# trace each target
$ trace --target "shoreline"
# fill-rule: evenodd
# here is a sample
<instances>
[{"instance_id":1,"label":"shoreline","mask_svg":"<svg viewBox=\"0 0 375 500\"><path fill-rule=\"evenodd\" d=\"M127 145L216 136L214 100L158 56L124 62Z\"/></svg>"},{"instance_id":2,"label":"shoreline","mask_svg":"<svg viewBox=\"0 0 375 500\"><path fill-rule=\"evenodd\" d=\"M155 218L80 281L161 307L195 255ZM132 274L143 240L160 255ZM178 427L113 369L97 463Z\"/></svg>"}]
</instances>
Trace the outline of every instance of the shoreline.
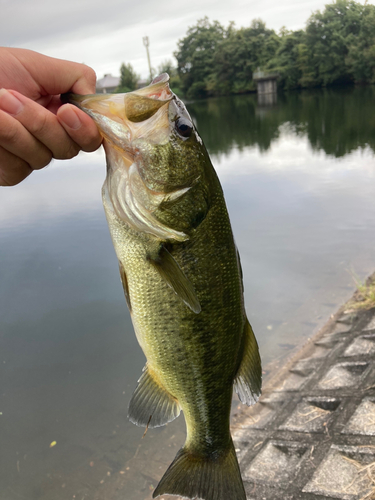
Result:
<instances>
[{"instance_id":1,"label":"shoreline","mask_svg":"<svg viewBox=\"0 0 375 500\"><path fill-rule=\"evenodd\" d=\"M248 500L285 500L289 499L326 500L336 498L346 500L370 500L375 498L375 307L365 310L353 308L353 303L358 302L360 294L357 290L351 299L341 306L322 328L266 382L259 403L253 407L238 411L232 421L232 431L243 477ZM368 278L367 283L375 281L375 273Z\"/></svg>"}]
</instances>

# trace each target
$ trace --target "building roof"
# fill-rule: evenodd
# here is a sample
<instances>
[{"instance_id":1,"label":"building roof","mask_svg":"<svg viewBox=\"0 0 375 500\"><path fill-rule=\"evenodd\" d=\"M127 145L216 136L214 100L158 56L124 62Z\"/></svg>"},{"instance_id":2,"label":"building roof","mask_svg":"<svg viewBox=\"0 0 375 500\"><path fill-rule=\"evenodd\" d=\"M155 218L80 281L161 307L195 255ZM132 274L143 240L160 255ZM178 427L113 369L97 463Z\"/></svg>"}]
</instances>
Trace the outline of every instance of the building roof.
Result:
<instances>
[{"instance_id":1,"label":"building roof","mask_svg":"<svg viewBox=\"0 0 375 500\"><path fill-rule=\"evenodd\" d=\"M114 76L110 74L105 74L103 78L97 80L96 87L98 89L111 88L115 88L119 86L120 81L120 77Z\"/></svg>"}]
</instances>

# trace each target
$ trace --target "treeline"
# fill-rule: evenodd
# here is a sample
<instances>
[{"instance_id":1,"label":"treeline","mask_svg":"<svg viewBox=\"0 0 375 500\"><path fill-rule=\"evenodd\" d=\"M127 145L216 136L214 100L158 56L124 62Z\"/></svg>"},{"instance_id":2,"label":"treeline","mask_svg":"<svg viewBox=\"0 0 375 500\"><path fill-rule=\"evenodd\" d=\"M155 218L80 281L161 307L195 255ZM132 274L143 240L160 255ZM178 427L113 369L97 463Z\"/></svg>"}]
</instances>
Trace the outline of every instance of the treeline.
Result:
<instances>
[{"instance_id":1,"label":"treeline","mask_svg":"<svg viewBox=\"0 0 375 500\"><path fill-rule=\"evenodd\" d=\"M375 6L367 3L363 4L350 0L337 0L333 3L326 5L323 12L317 11L308 20L305 30L292 31L282 28L279 33L267 28L263 20L253 20L249 27L237 28L232 23L226 28L217 21L211 22L207 17L198 21L196 25L189 28L185 37L178 41L178 48L174 55L177 61L177 69L172 73L174 90L190 98L246 93L256 89L252 74L258 69L280 73L278 88L291 89L326 86L338 84L375 83Z\"/></svg>"},{"instance_id":2,"label":"treeline","mask_svg":"<svg viewBox=\"0 0 375 500\"><path fill-rule=\"evenodd\" d=\"M369 148L375 152L375 123L373 110L375 106L375 86L359 87L348 86L335 89L331 88L284 93L279 96L277 106L260 112L256 95L232 96L216 99L195 100L187 104L188 110L192 116L210 154L219 156L229 154L235 149L239 150L255 146L261 151L267 151L279 137L285 127L300 136L308 139L311 148L315 151L323 151L328 155L335 157L342 157L359 149L365 151Z\"/></svg>"}]
</instances>

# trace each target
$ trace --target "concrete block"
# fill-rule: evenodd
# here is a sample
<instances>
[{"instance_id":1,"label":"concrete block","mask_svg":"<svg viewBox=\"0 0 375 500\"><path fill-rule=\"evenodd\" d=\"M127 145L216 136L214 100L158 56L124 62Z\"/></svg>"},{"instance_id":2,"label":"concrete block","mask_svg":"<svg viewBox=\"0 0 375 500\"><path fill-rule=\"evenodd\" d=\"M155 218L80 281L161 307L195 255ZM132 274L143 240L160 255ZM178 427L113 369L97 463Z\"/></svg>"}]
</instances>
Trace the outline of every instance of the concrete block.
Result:
<instances>
[{"instance_id":1,"label":"concrete block","mask_svg":"<svg viewBox=\"0 0 375 500\"><path fill-rule=\"evenodd\" d=\"M352 416L342 432L345 434L357 434L364 435L375 436L375 399L365 398L361 403Z\"/></svg>"},{"instance_id":2,"label":"concrete block","mask_svg":"<svg viewBox=\"0 0 375 500\"><path fill-rule=\"evenodd\" d=\"M321 361L320 361L315 358L315 359L308 358L306 359L302 359L300 360L296 363L294 365L290 370L291 373L294 373L303 377L307 377L317 370L317 368L321 365Z\"/></svg>"},{"instance_id":3,"label":"concrete block","mask_svg":"<svg viewBox=\"0 0 375 500\"><path fill-rule=\"evenodd\" d=\"M294 479L300 468L303 459L308 450L307 446L299 443L271 441L259 453L251 463L244 471L244 478L253 481L276 485L287 484Z\"/></svg>"},{"instance_id":4,"label":"concrete block","mask_svg":"<svg viewBox=\"0 0 375 500\"><path fill-rule=\"evenodd\" d=\"M302 358L305 359L309 359L314 358L312 359L317 359L321 358L322 359L326 357L331 351L331 346L324 345L319 345L315 343L313 351L310 353L308 358Z\"/></svg>"},{"instance_id":5,"label":"concrete block","mask_svg":"<svg viewBox=\"0 0 375 500\"><path fill-rule=\"evenodd\" d=\"M350 387L352 387L359 383L364 373L368 367L368 363L364 362L347 362L334 365L327 373L322 379L319 383L319 387L326 390Z\"/></svg>"},{"instance_id":6,"label":"concrete block","mask_svg":"<svg viewBox=\"0 0 375 500\"><path fill-rule=\"evenodd\" d=\"M368 334L355 338L345 351L344 353L344 357L356 356L363 355L370 355L375 354L375 334Z\"/></svg>"},{"instance_id":7,"label":"concrete block","mask_svg":"<svg viewBox=\"0 0 375 500\"><path fill-rule=\"evenodd\" d=\"M351 331L351 325L344 324L341 322L336 322L335 326L332 332L329 334L327 335L340 335L345 334Z\"/></svg>"},{"instance_id":8,"label":"concrete block","mask_svg":"<svg viewBox=\"0 0 375 500\"><path fill-rule=\"evenodd\" d=\"M356 319L358 318L358 313L354 312L343 312L345 313L341 315L337 321L339 323L347 324L349 325L353 324Z\"/></svg>"},{"instance_id":9,"label":"concrete block","mask_svg":"<svg viewBox=\"0 0 375 500\"><path fill-rule=\"evenodd\" d=\"M373 486L371 478L371 463L375 468L374 457L369 448L349 447L343 447L332 445L327 457L321 463L311 479L303 489L302 491L325 496L331 498L337 498L345 500L358 500L363 498L370 499L370 496Z\"/></svg>"},{"instance_id":10,"label":"concrete block","mask_svg":"<svg viewBox=\"0 0 375 500\"><path fill-rule=\"evenodd\" d=\"M374 317L372 319L363 330L364 331L375 330L375 314Z\"/></svg>"},{"instance_id":11,"label":"concrete block","mask_svg":"<svg viewBox=\"0 0 375 500\"><path fill-rule=\"evenodd\" d=\"M262 397L258 403L247 410L246 414L246 418L241 421L241 428L236 430L234 434L235 439L241 440L246 438L251 430L252 429L264 429L274 418L280 411L287 401L282 394L273 392L267 397Z\"/></svg>"},{"instance_id":12,"label":"concrete block","mask_svg":"<svg viewBox=\"0 0 375 500\"><path fill-rule=\"evenodd\" d=\"M284 391L297 391L306 383L309 378L305 376L294 373L290 373L290 375L285 378L280 384L280 385L275 388L275 391L279 392Z\"/></svg>"},{"instance_id":13,"label":"concrete block","mask_svg":"<svg viewBox=\"0 0 375 500\"><path fill-rule=\"evenodd\" d=\"M257 429L262 429L275 417L276 413L276 408L270 405L259 405L256 411L252 412L253 414L250 413L242 423L241 427L243 428L244 434L248 433L248 430L252 428Z\"/></svg>"},{"instance_id":14,"label":"concrete block","mask_svg":"<svg viewBox=\"0 0 375 500\"><path fill-rule=\"evenodd\" d=\"M283 430L312 433L317 432L323 432L328 424L334 411L337 409L340 404L340 400L333 398L328 398L321 397L317 398L307 398L297 405L293 413L279 428Z\"/></svg>"}]
</instances>

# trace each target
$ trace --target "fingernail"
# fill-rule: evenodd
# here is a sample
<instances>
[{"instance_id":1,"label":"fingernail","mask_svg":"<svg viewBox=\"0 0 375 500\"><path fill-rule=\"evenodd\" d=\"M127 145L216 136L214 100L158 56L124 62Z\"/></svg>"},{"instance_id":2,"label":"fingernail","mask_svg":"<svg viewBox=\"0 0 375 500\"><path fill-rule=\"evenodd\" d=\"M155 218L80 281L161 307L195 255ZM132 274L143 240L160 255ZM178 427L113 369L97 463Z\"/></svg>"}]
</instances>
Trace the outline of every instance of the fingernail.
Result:
<instances>
[{"instance_id":1,"label":"fingernail","mask_svg":"<svg viewBox=\"0 0 375 500\"><path fill-rule=\"evenodd\" d=\"M79 118L73 109L69 106L63 108L60 113L59 116L60 120L68 127L75 130L79 129L81 126L81 122Z\"/></svg>"},{"instance_id":2,"label":"fingernail","mask_svg":"<svg viewBox=\"0 0 375 500\"><path fill-rule=\"evenodd\" d=\"M23 109L23 105L15 96L5 89L0 89L0 109L12 115L16 115L20 113Z\"/></svg>"}]
</instances>

